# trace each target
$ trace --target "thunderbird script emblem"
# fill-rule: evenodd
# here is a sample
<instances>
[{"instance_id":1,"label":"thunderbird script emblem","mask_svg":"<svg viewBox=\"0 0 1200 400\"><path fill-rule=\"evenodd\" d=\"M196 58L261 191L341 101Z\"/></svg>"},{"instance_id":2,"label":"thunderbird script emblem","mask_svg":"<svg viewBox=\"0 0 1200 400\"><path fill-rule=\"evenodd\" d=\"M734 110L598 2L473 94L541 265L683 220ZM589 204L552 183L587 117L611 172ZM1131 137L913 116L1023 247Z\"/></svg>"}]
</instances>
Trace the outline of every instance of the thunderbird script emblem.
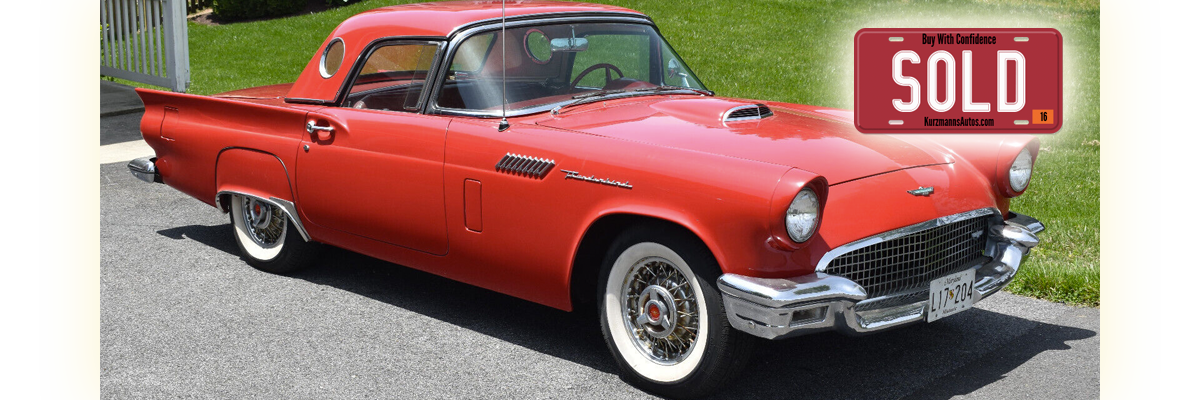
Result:
<instances>
[{"instance_id":1,"label":"thunderbird script emblem","mask_svg":"<svg viewBox=\"0 0 1200 400\"><path fill-rule=\"evenodd\" d=\"M934 189L931 185L930 187L918 187L917 189L906 191L910 194L916 196L922 196L927 197L934 193Z\"/></svg>"},{"instance_id":2,"label":"thunderbird script emblem","mask_svg":"<svg viewBox=\"0 0 1200 400\"><path fill-rule=\"evenodd\" d=\"M621 182L605 178L597 178L593 175L591 176L582 176L579 172L562 169L560 170L566 174L565 179L572 179L595 183L612 186L629 189L632 189L632 185L627 181L625 182Z\"/></svg>"}]
</instances>

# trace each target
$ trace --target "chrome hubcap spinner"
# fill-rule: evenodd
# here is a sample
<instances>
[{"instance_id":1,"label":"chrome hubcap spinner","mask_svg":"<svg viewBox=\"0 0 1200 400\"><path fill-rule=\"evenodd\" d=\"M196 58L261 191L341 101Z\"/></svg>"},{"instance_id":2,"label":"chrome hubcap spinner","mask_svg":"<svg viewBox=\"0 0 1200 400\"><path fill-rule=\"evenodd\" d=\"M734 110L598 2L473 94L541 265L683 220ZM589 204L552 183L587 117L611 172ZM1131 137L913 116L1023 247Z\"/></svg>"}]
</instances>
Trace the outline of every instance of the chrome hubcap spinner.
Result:
<instances>
[{"instance_id":1,"label":"chrome hubcap spinner","mask_svg":"<svg viewBox=\"0 0 1200 400\"><path fill-rule=\"evenodd\" d=\"M270 247L276 244L282 235L285 228L285 217L281 209L261 200L249 197L242 197L242 218L248 235L255 243L265 247Z\"/></svg>"},{"instance_id":2,"label":"chrome hubcap spinner","mask_svg":"<svg viewBox=\"0 0 1200 400\"><path fill-rule=\"evenodd\" d=\"M675 300L664 287L657 285L650 285L643 290L639 297L639 301L641 313L634 322L644 329L646 333L655 338L666 338L673 332L676 322L676 311Z\"/></svg>"}]
</instances>

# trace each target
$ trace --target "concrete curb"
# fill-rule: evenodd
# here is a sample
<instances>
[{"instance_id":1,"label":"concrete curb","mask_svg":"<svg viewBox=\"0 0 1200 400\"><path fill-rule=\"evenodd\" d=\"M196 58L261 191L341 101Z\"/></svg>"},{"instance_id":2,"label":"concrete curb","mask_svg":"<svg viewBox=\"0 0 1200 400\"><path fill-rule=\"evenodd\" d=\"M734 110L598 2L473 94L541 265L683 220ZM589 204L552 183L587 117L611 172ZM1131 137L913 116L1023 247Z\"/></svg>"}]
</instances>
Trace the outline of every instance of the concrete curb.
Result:
<instances>
[{"instance_id":1,"label":"concrete curb","mask_svg":"<svg viewBox=\"0 0 1200 400\"><path fill-rule=\"evenodd\" d=\"M144 107L133 108L121 109L109 111L102 111L100 114L100 118L117 116L129 114L136 113L144 111Z\"/></svg>"}]
</instances>

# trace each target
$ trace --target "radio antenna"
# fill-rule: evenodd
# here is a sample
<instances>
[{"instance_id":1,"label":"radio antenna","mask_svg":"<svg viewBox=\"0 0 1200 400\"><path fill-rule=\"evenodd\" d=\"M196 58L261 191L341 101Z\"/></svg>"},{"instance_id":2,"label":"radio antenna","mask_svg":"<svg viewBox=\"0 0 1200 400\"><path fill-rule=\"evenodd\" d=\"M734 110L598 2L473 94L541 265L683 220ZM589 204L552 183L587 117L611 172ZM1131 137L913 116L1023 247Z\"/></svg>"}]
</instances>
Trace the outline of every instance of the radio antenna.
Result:
<instances>
[{"instance_id":1,"label":"radio antenna","mask_svg":"<svg viewBox=\"0 0 1200 400\"><path fill-rule=\"evenodd\" d=\"M507 120L506 111L506 105L507 101L506 92L506 73L507 69L506 54L506 1L502 0L502 30L500 39L502 43L502 119L498 127L498 131L502 132L508 129L510 125Z\"/></svg>"}]
</instances>

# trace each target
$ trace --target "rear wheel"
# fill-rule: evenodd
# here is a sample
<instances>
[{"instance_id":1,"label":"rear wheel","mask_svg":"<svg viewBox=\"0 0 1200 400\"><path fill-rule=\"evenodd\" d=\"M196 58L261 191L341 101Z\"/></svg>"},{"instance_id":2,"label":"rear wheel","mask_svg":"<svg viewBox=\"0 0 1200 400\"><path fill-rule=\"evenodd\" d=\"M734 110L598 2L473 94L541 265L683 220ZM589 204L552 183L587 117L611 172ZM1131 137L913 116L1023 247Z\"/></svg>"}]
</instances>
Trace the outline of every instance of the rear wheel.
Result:
<instances>
[{"instance_id":1,"label":"rear wheel","mask_svg":"<svg viewBox=\"0 0 1200 400\"><path fill-rule=\"evenodd\" d=\"M666 226L645 226L632 229L619 236L607 254L599 282L599 305L602 332L624 378L639 387L652 392L679 398L703 396L719 388L735 377L747 360L753 344L752 339L729 326L720 296L714 285L720 270L711 254L701 242L685 232Z\"/></svg>"},{"instance_id":2,"label":"rear wheel","mask_svg":"<svg viewBox=\"0 0 1200 400\"><path fill-rule=\"evenodd\" d=\"M248 196L232 195L230 199L231 207L230 217L236 239L242 254L249 264L260 270L280 274L284 274L296 271L310 264L317 254L318 244L305 242L290 222L282 209L272 203Z\"/></svg>"}]
</instances>

